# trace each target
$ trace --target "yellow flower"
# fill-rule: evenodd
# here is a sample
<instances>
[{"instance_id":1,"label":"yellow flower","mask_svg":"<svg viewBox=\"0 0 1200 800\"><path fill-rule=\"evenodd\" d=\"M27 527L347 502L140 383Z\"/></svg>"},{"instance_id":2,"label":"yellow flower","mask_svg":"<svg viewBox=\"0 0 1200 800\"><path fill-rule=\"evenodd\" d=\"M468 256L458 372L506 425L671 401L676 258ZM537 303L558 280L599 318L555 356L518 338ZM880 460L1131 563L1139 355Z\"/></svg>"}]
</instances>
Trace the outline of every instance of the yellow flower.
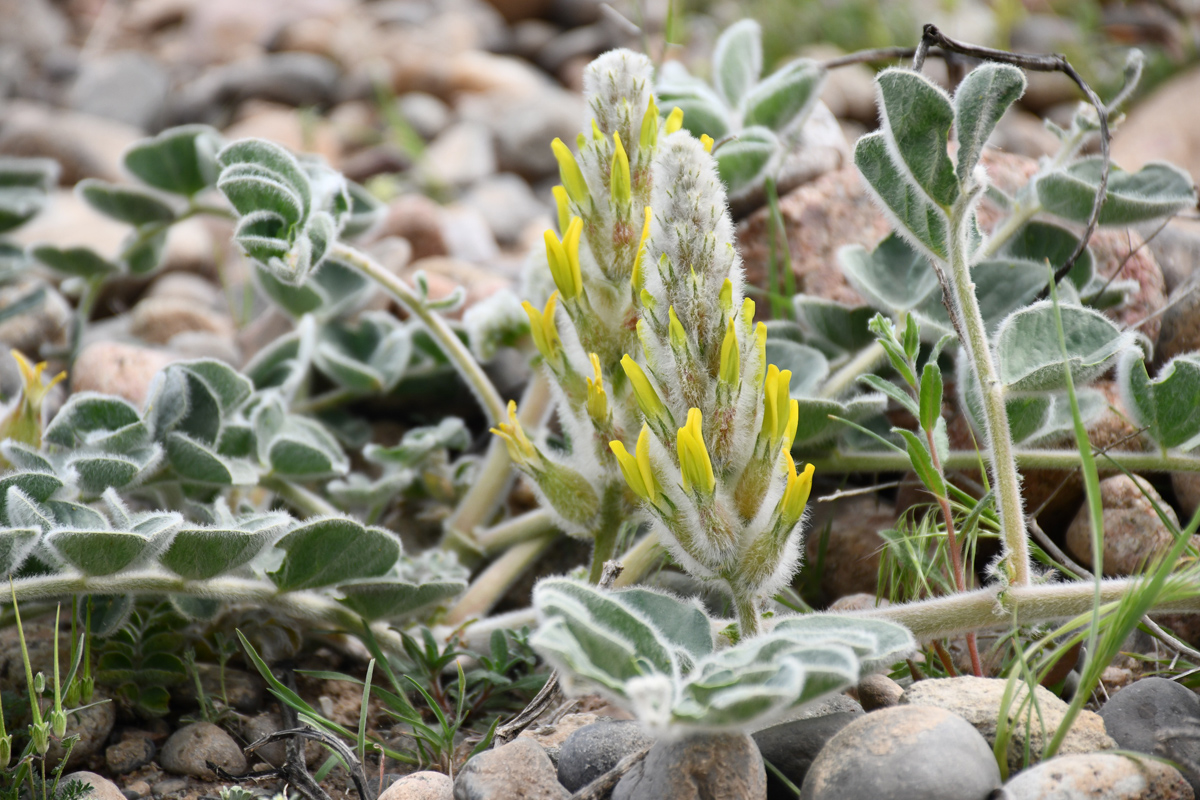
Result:
<instances>
[{"instance_id":1,"label":"yellow flower","mask_svg":"<svg viewBox=\"0 0 1200 800\"><path fill-rule=\"evenodd\" d=\"M683 490L690 493L694 487L703 494L711 495L715 488L715 478L703 436L701 421L701 411L697 408L690 408L688 414L687 421L684 427L680 428L677 435L677 447L680 464Z\"/></svg>"},{"instance_id":2,"label":"yellow flower","mask_svg":"<svg viewBox=\"0 0 1200 800\"><path fill-rule=\"evenodd\" d=\"M529 439L516 415L516 401L510 401L508 405L509 423L499 423L497 427L491 428L490 432L503 438L511 458L518 465L533 470L540 469L543 462L537 449Z\"/></svg>"},{"instance_id":3,"label":"yellow flower","mask_svg":"<svg viewBox=\"0 0 1200 800\"><path fill-rule=\"evenodd\" d=\"M708 134L702 134L700 137L700 141L706 152L707 153L711 154L714 141Z\"/></svg>"},{"instance_id":4,"label":"yellow flower","mask_svg":"<svg viewBox=\"0 0 1200 800\"><path fill-rule=\"evenodd\" d=\"M610 167L610 189L613 200L622 208L631 202L631 177L629 160L618 133L614 132L613 136L614 144L614 152Z\"/></svg>"},{"instance_id":5,"label":"yellow flower","mask_svg":"<svg viewBox=\"0 0 1200 800\"><path fill-rule=\"evenodd\" d=\"M792 399L790 402L789 413L782 441L782 449L786 452L791 452L798 426L798 400Z\"/></svg>"},{"instance_id":6,"label":"yellow flower","mask_svg":"<svg viewBox=\"0 0 1200 800\"><path fill-rule=\"evenodd\" d=\"M645 276L641 268L641 263L645 250L645 245L649 235L652 216L652 209L647 205L644 209L644 223L638 247L636 251L631 276L631 282L634 289L639 292L644 288Z\"/></svg>"},{"instance_id":7,"label":"yellow flower","mask_svg":"<svg viewBox=\"0 0 1200 800\"><path fill-rule=\"evenodd\" d=\"M555 138L551 144L552 150L558 163L562 182L571 199L581 208L585 206L585 202L590 196L586 182L573 154L559 138Z\"/></svg>"},{"instance_id":8,"label":"yellow flower","mask_svg":"<svg viewBox=\"0 0 1200 800\"><path fill-rule=\"evenodd\" d=\"M686 333L675 312L673 304L668 310L669 322L668 327L670 343L673 349L678 350L686 350L687 344L687 340Z\"/></svg>"},{"instance_id":9,"label":"yellow flower","mask_svg":"<svg viewBox=\"0 0 1200 800\"><path fill-rule=\"evenodd\" d=\"M568 203L568 196L565 188L561 185L557 185L551 189L556 203L558 227L560 233L565 232L569 223L571 216Z\"/></svg>"},{"instance_id":10,"label":"yellow flower","mask_svg":"<svg viewBox=\"0 0 1200 800\"><path fill-rule=\"evenodd\" d=\"M790 384L791 370L780 371L775 364L768 365L764 386L764 415L762 425L762 433L773 446L781 442L786 433L791 412Z\"/></svg>"},{"instance_id":11,"label":"yellow flower","mask_svg":"<svg viewBox=\"0 0 1200 800\"><path fill-rule=\"evenodd\" d=\"M757 365L754 382L756 384L761 384L763 380L765 367L765 350L767 334L765 323L759 322L755 328L755 346L757 357Z\"/></svg>"},{"instance_id":12,"label":"yellow flower","mask_svg":"<svg viewBox=\"0 0 1200 800\"><path fill-rule=\"evenodd\" d=\"M604 134L599 128L594 118L591 120L591 124L593 140L600 141L604 139Z\"/></svg>"},{"instance_id":13,"label":"yellow flower","mask_svg":"<svg viewBox=\"0 0 1200 800\"><path fill-rule=\"evenodd\" d=\"M551 294L546 304L544 311L539 311L528 301L523 302L523 307L529 317L532 337L538 350L548 362L557 362L559 358L561 343L557 329L555 317L558 291Z\"/></svg>"},{"instance_id":14,"label":"yellow flower","mask_svg":"<svg viewBox=\"0 0 1200 800\"><path fill-rule=\"evenodd\" d=\"M43 384L43 375L47 366L46 362L31 363L20 351L14 349L10 351L17 364L22 384L21 393L6 415L0 418L0 441L9 438L34 447L40 447L42 430L42 407L46 396L55 385L67 378L67 372L61 372ZM0 465L6 463L0 458Z\"/></svg>"},{"instance_id":15,"label":"yellow flower","mask_svg":"<svg viewBox=\"0 0 1200 800\"><path fill-rule=\"evenodd\" d=\"M608 418L607 400L602 378L601 366L598 355L590 352L589 359L594 371L594 378L585 378L587 389L587 398L586 403L589 415L594 422L599 425L607 422Z\"/></svg>"},{"instance_id":16,"label":"yellow flower","mask_svg":"<svg viewBox=\"0 0 1200 800\"><path fill-rule=\"evenodd\" d=\"M621 441L610 441L610 446L625 479L631 490L639 497L653 504L657 504L660 488L654 475L649 456L649 427L644 424L639 435L635 450L636 455L630 455Z\"/></svg>"},{"instance_id":17,"label":"yellow flower","mask_svg":"<svg viewBox=\"0 0 1200 800\"><path fill-rule=\"evenodd\" d=\"M582 220L578 217L573 217L567 227L561 243L551 230L547 230L544 235L548 263L555 283L558 289L566 299L575 299L582 292L582 278L579 257L579 248L582 229Z\"/></svg>"},{"instance_id":18,"label":"yellow flower","mask_svg":"<svg viewBox=\"0 0 1200 800\"><path fill-rule=\"evenodd\" d=\"M669 134L679 130L682 126L684 114L683 110L678 107L674 107L668 116L665 125L665 132Z\"/></svg>"},{"instance_id":19,"label":"yellow flower","mask_svg":"<svg viewBox=\"0 0 1200 800\"><path fill-rule=\"evenodd\" d=\"M803 513L811 492L812 478L815 469L812 463L807 464L802 472L797 474L795 465L789 453L785 452L786 459L784 468L787 479L787 484L779 508L779 514L785 526L790 527L798 521Z\"/></svg>"},{"instance_id":20,"label":"yellow flower","mask_svg":"<svg viewBox=\"0 0 1200 800\"><path fill-rule=\"evenodd\" d=\"M724 315L729 315L732 310L732 281L726 278L719 293L719 305Z\"/></svg>"},{"instance_id":21,"label":"yellow flower","mask_svg":"<svg viewBox=\"0 0 1200 800\"><path fill-rule=\"evenodd\" d=\"M731 317L728 322L727 329L721 346L720 355L719 378L720 382L733 386L737 386L740 370L740 357L734 319Z\"/></svg>"},{"instance_id":22,"label":"yellow flower","mask_svg":"<svg viewBox=\"0 0 1200 800\"><path fill-rule=\"evenodd\" d=\"M621 360L622 368L629 379L637 402L644 415L649 419L665 419L668 411L642 369L627 353Z\"/></svg>"},{"instance_id":23,"label":"yellow flower","mask_svg":"<svg viewBox=\"0 0 1200 800\"><path fill-rule=\"evenodd\" d=\"M653 97L651 97L646 111L643 117L640 133L639 146L644 149L651 148L656 144L659 121L659 112Z\"/></svg>"}]
</instances>

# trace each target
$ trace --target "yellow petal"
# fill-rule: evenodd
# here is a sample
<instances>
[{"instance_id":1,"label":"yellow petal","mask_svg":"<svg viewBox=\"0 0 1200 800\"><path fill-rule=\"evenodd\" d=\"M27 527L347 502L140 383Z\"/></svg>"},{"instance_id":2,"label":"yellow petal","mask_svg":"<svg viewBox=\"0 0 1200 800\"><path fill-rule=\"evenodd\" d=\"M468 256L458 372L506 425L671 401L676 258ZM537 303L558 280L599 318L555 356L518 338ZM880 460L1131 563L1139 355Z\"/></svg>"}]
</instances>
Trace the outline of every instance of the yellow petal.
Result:
<instances>
[{"instance_id":1,"label":"yellow petal","mask_svg":"<svg viewBox=\"0 0 1200 800\"><path fill-rule=\"evenodd\" d=\"M667 134L673 133L679 130L682 126L684 114L682 109L676 106L672 110L668 116L664 127Z\"/></svg>"},{"instance_id":2,"label":"yellow petal","mask_svg":"<svg viewBox=\"0 0 1200 800\"><path fill-rule=\"evenodd\" d=\"M580 207L585 207L585 201L590 197L585 180L573 154L559 138L555 138L551 144L552 150L558 163L562 182L571 199Z\"/></svg>"}]
</instances>

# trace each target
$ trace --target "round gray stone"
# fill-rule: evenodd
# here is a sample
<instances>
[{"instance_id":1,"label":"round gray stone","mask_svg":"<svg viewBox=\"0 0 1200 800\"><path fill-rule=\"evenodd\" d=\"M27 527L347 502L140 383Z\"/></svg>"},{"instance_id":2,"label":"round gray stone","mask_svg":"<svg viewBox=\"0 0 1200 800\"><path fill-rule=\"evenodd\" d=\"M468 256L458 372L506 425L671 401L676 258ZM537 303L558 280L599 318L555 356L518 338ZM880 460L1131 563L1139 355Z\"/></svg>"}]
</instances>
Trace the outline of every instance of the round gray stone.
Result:
<instances>
[{"instance_id":1,"label":"round gray stone","mask_svg":"<svg viewBox=\"0 0 1200 800\"><path fill-rule=\"evenodd\" d=\"M831 739L809 768L801 792L801 800L983 800L1001 784L999 768L985 739L969 722L942 708L908 705L881 709L864 715L847 725Z\"/></svg>"},{"instance_id":2,"label":"round gray stone","mask_svg":"<svg viewBox=\"0 0 1200 800\"><path fill-rule=\"evenodd\" d=\"M1194 692L1173 681L1156 677L1148 677L1137 681L1123 688L1111 697L1100 710L1107 732L1121 748L1154 755L1163 755L1183 763L1196 763L1200 755L1200 746L1191 733L1200 722L1200 700ZM1200 790L1200 784L1193 783L1193 788Z\"/></svg>"},{"instance_id":3,"label":"round gray stone","mask_svg":"<svg viewBox=\"0 0 1200 800\"><path fill-rule=\"evenodd\" d=\"M558 760L558 781L573 793L611 769L624 757L652 744L654 739L648 735L636 720L604 720L587 725L573 732L566 740L560 749Z\"/></svg>"},{"instance_id":4,"label":"round gray stone","mask_svg":"<svg viewBox=\"0 0 1200 800\"><path fill-rule=\"evenodd\" d=\"M800 786L813 762L832 737L864 713L862 708L851 699L841 695L836 695L813 710L819 713L806 715L802 718L759 731L752 736L764 759L777 769L796 786ZM768 790L773 795L778 791L782 797L788 788L773 774L768 772Z\"/></svg>"},{"instance_id":5,"label":"round gray stone","mask_svg":"<svg viewBox=\"0 0 1200 800\"><path fill-rule=\"evenodd\" d=\"M1019 774L1004 786L1005 800L1064 800L1076 798L1102 798L1106 800L1186 800L1193 797L1191 788L1176 769L1164 763L1150 759L1137 759L1106 752L1060 756L1038 764Z\"/></svg>"},{"instance_id":6,"label":"round gray stone","mask_svg":"<svg viewBox=\"0 0 1200 800\"><path fill-rule=\"evenodd\" d=\"M745 735L723 734L692 737L676 741L660 741L653 746L645 758L634 766L618 783L612 795L612 800L707 800L718 798L722 800L765 800L767 791L765 766L754 740Z\"/></svg>"},{"instance_id":7,"label":"round gray stone","mask_svg":"<svg viewBox=\"0 0 1200 800\"><path fill-rule=\"evenodd\" d=\"M480 753L469 760L455 778L453 800L508 800L519 797L529 800L566 800L570 793L558 782L555 768L543 748L531 739L519 738L508 744Z\"/></svg>"},{"instance_id":8,"label":"round gray stone","mask_svg":"<svg viewBox=\"0 0 1200 800\"><path fill-rule=\"evenodd\" d=\"M127 800L121 790L111 781L95 773L86 771L79 771L63 777L61 783L64 785L73 781L79 781L91 786L91 792L86 796L91 800Z\"/></svg>"},{"instance_id":9,"label":"round gray stone","mask_svg":"<svg viewBox=\"0 0 1200 800\"><path fill-rule=\"evenodd\" d=\"M197 722L179 729L167 739L159 756L159 763L166 771L180 775L188 775L214 781L216 774L206 765L211 762L234 776L246 773L247 763L242 750L229 734L216 725L205 722Z\"/></svg>"}]
</instances>

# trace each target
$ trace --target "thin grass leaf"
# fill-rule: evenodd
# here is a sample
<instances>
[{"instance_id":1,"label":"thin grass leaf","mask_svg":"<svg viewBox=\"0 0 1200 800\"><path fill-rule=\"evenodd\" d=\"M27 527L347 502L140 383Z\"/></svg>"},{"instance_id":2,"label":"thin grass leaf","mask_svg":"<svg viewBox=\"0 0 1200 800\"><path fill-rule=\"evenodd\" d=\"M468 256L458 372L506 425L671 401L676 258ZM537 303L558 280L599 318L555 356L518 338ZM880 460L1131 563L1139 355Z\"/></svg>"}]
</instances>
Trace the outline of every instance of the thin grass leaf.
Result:
<instances>
[{"instance_id":1,"label":"thin grass leaf","mask_svg":"<svg viewBox=\"0 0 1200 800\"><path fill-rule=\"evenodd\" d=\"M367 715L374 669L376 661L372 658L368 665L364 682L360 710L357 741L357 748L359 761L365 763Z\"/></svg>"}]
</instances>

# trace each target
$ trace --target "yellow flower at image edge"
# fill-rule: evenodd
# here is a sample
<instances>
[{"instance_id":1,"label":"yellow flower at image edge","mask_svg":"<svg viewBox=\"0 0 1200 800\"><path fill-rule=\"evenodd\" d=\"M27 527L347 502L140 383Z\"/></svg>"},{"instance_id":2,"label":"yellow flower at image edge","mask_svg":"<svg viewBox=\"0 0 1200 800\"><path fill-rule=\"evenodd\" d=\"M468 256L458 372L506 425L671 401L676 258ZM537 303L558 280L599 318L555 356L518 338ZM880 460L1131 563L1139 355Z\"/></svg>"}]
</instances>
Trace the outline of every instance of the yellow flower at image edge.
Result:
<instances>
[{"instance_id":1,"label":"yellow flower at image edge","mask_svg":"<svg viewBox=\"0 0 1200 800\"><path fill-rule=\"evenodd\" d=\"M521 424L516 415L516 401L509 401L508 408L509 423L499 423L497 427L491 428L490 432L503 438L511 458L516 464L533 469L539 469L542 463L540 455L536 448L526 435Z\"/></svg>"},{"instance_id":2,"label":"yellow flower at image edge","mask_svg":"<svg viewBox=\"0 0 1200 800\"><path fill-rule=\"evenodd\" d=\"M610 448L617 459L619 466L628 485L637 496L652 503L656 503L659 495L659 486L654 476L649 456L649 428L644 424L638 438L635 450L636 455L630 455L621 441L610 441Z\"/></svg>"},{"instance_id":3,"label":"yellow flower at image edge","mask_svg":"<svg viewBox=\"0 0 1200 800\"><path fill-rule=\"evenodd\" d=\"M789 526L793 525L799 520L803 513L811 492L812 479L815 469L811 463L807 464L801 473L797 474L795 464L790 454L785 451L785 473L787 477L787 484L782 498L780 502L780 515L785 524Z\"/></svg>"},{"instance_id":4,"label":"yellow flower at image edge","mask_svg":"<svg viewBox=\"0 0 1200 800\"><path fill-rule=\"evenodd\" d=\"M0 417L0 440L11 438L22 443L38 447L41 443L41 428L42 406L47 395L55 385L67 378L67 372L61 372L43 384L43 375L47 367L47 362L31 363L19 350L13 349L11 353L19 368L22 384L22 390L18 399L5 416Z\"/></svg>"},{"instance_id":5,"label":"yellow flower at image edge","mask_svg":"<svg viewBox=\"0 0 1200 800\"><path fill-rule=\"evenodd\" d=\"M700 410L692 407L688 413L686 425L678 430L677 445L681 471L682 485L685 492L692 492L692 486L704 494L712 494L715 488L715 478L703 436Z\"/></svg>"}]
</instances>

